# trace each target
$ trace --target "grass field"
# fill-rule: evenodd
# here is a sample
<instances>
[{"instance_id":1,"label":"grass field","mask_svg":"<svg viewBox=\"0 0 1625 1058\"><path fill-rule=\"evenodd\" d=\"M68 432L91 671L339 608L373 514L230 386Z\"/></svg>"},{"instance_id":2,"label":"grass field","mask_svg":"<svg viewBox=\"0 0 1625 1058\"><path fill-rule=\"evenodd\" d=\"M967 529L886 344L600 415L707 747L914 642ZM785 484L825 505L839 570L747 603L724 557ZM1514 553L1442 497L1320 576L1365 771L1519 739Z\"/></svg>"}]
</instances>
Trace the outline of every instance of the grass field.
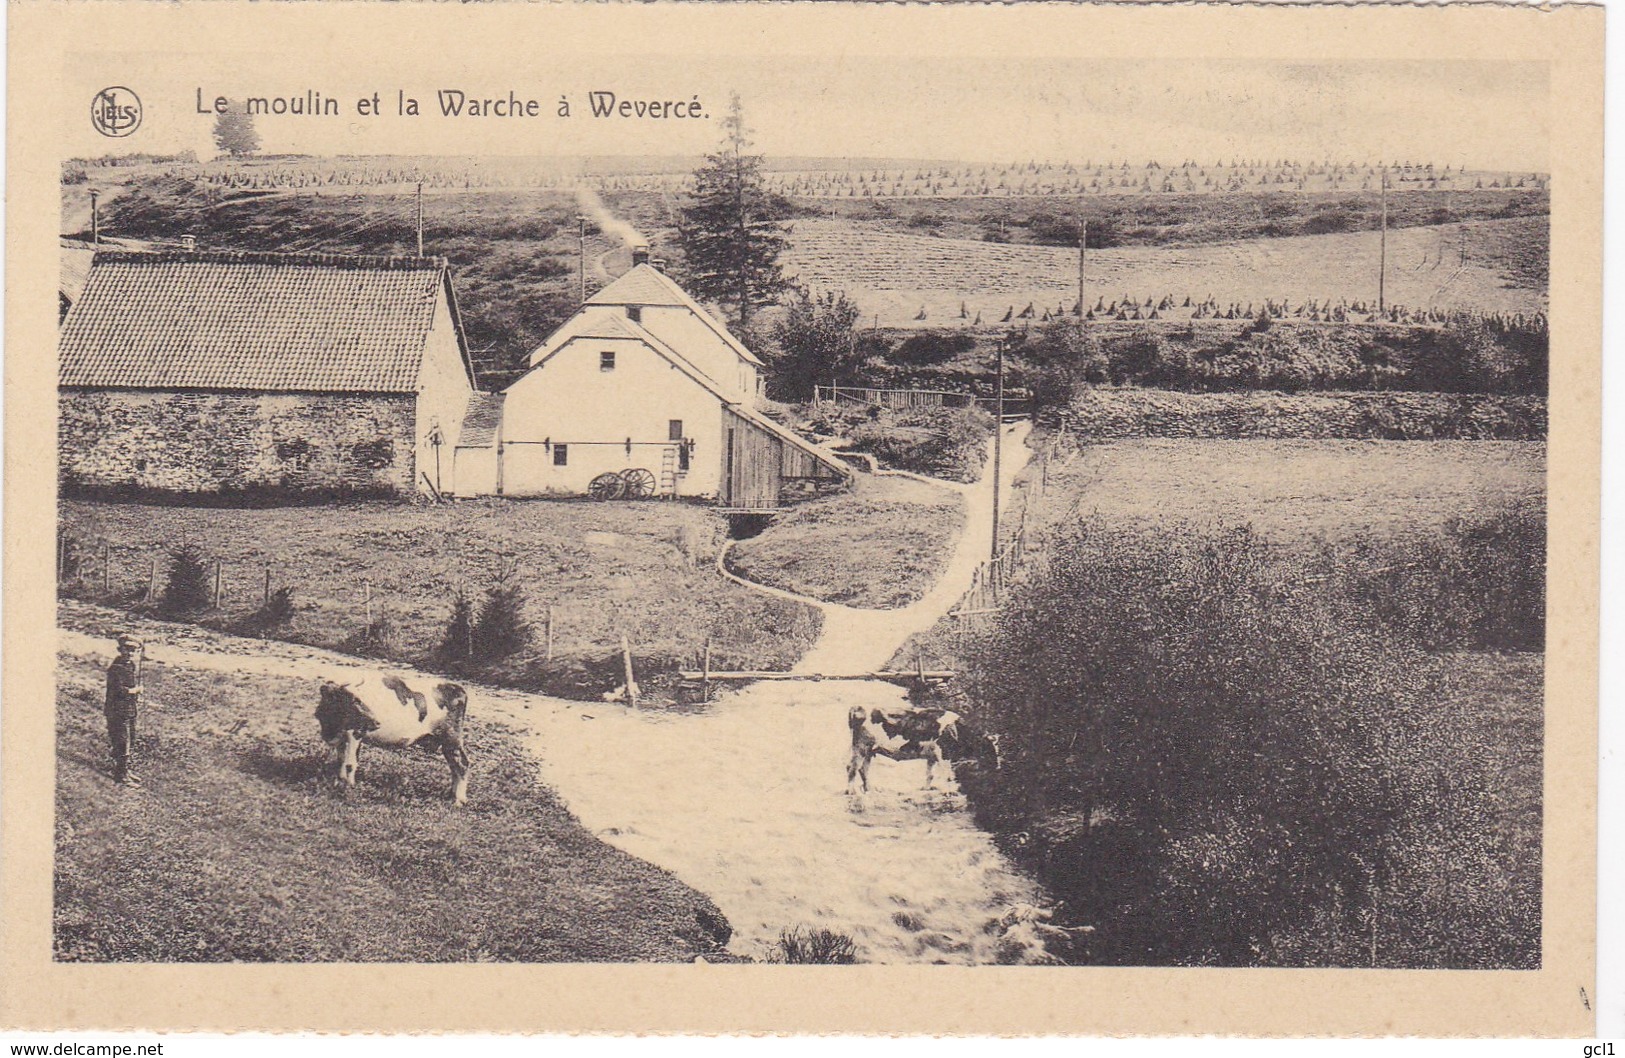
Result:
<instances>
[{"instance_id":1,"label":"grass field","mask_svg":"<svg viewBox=\"0 0 1625 1058\"><path fill-rule=\"evenodd\" d=\"M111 598L102 597L99 569L90 569L77 595L140 609L153 558L158 558L161 589L168 545L190 540L223 565L223 610L204 619L217 627L239 627L261 604L267 567L275 587L290 587L296 609L291 621L271 632L276 638L354 651L365 628L368 584L376 618L383 617L390 628L382 654L404 660L424 659L441 641L455 594L464 589L477 600L494 570L507 561L517 561L533 633L531 650L482 674L483 678L558 694L592 697L619 684L618 641L627 634L642 675L668 671L696 657L710 636L717 664L740 668L789 668L816 636L820 622L816 610L749 591L718 576L711 566L723 533L717 516L689 504L489 501L430 506L375 503L258 509L190 508L64 500L60 508L61 528L89 548L105 540L111 553ZM553 616L553 662L545 661L545 620L550 608Z\"/></svg>"},{"instance_id":2,"label":"grass field","mask_svg":"<svg viewBox=\"0 0 1625 1058\"><path fill-rule=\"evenodd\" d=\"M998 243L897 232L870 221L809 218L797 220L784 270L815 289L843 290L861 305L867 321L886 327L941 327L980 320L987 326L1033 303L1035 312L1069 310L1077 299L1078 254L1074 248ZM1374 231L1267 238L1189 246L1129 246L1088 252L1085 301L1173 297L1177 300L1261 303L1266 297L1300 303L1343 299L1376 302L1380 239ZM1387 302L1395 305L1528 313L1543 311L1547 302L1544 275L1547 217L1537 216L1398 229L1389 232ZM969 317L960 322L962 304Z\"/></svg>"},{"instance_id":3,"label":"grass field","mask_svg":"<svg viewBox=\"0 0 1625 1058\"><path fill-rule=\"evenodd\" d=\"M508 732L471 714L469 740L472 764L469 807L455 810L446 799L448 771L438 754L367 750L356 790L343 797L330 784L330 753L317 737L311 681L202 673L150 663L138 740L141 789L120 789L108 776L100 666L65 658L59 665L54 951L58 960L102 962L351 961L357 962L592 961L692 961L698 954L716 959L725 926L712 902L663 871L610 847L586 832L537 779L535 767Z\"/></svg>"},{"instance_id":4,"label":"grass field","mask_svg":"<svg viewBox=\"0 0 1625 1058\"><path fill-rule=\"evenodd\" d=\"M1451 518L1486 514L1508 503L1541 501L1545 493L1545 446L1542 442L1173 440L1150 439L1084 446L1070 463L1050 467L1047 496L1035 506L1034 524L1052 525L1070 518L1098 515L1112 525L1151 529L1171 523L1232 524L1246 522L1271 539L1304 544L1318 537L1334 541L1360 535L1386 536L1438 528Z\"/></svg>"},{"instance_id":5,"label":"grass field","mask_svg":"<svg viewBox=\"0 0 1625 1058\"><path fill-rule=\"evenodd\" d=\"M802 505L776 520L760 535L737 543L728 556L731 569L750 580L824 600L862 608L895 608L914 602L924 595L941 574L963 520L963 501L957 493L910 479L890 476L858 475L852 491Z\"/></svg>"}]
</instances>

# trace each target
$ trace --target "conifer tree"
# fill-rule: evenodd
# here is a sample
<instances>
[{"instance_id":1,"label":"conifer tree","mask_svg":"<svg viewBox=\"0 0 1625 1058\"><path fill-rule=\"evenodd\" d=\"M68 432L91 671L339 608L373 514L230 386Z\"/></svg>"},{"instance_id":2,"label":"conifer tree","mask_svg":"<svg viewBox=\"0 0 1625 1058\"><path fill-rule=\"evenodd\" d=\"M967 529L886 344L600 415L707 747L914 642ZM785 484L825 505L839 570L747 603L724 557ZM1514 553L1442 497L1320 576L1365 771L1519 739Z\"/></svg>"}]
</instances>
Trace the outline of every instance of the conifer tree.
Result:
<instances>
[{"instance_id":1,"label":"conifer tree","mask_svg":"<svg viewBox=\"0 0 1625 1058\"><path fill-rule=\"evenodd\" d=\"M690 203L680 213L679 236L685 259L688 288L701 298L716 300L733 309L742 328L748 328L755 308L773 301L785 285L778 259L787 242L787 230L780 221L777 206L765 186L762 174L762 156L749 153L750 142L738 93L734 93L727 116L723 120L724 140L720 150L707 156L707 163L694 174L695 186Z\"/></svg>"}]
</instances>

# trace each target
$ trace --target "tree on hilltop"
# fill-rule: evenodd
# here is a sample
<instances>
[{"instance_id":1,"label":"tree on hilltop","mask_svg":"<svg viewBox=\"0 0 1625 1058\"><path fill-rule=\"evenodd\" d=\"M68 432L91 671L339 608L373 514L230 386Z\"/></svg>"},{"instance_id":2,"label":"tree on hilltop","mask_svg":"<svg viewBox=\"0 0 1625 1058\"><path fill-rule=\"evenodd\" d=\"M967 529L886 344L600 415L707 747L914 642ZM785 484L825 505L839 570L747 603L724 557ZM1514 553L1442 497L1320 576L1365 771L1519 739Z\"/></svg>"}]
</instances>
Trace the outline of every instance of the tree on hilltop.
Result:
<instances>
[{"instance_id":1,"label":"tree on hilltop","mask_svg":"<svg viewBox=\"0 0 1625 1058\"><path fill-rule=\"evenodd\" d=\"M688 289L696 295L718 301L734 310L742 328L748 328L755 308L772 302L786 286L778 260L787 243L787 230L780 221L778 207L766 188L762 173L763 156L747 152L751 145L739 95L734 92L727 116L723 120L724 139L721 149L707 156L707 163L694 173L695 186L690 202L680 212L679 237L685 259Z\"/></svg>"},{"instance_id":2,"label":"tree on hilltop","mask_svg":"<svg viewBox=\"0 0 1625 1058\"><path fill-rule=\"evenodd\" d=\"M233 104L231 109L217 115L213 131L213 135L217 148L223 153L236 157L250 156L258 152L261 142L252 117L246 110L246 105L242 105L242 109L234 109L241 104Z\"/></svg>"}]
</instances>

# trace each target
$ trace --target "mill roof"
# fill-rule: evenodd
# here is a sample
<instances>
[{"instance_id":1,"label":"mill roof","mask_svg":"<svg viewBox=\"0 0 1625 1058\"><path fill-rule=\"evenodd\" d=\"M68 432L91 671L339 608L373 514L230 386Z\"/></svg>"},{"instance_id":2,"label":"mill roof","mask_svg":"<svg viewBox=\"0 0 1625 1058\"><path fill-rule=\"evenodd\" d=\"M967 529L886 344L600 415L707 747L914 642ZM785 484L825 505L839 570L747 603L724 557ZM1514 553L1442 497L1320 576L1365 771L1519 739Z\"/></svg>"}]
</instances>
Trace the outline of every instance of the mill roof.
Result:
<instances>
[{"instance_id":1,"label":"mill roof","mask_svg":"<svg viewBox=\"0 0 1625 1058\"><path fill-rule=\"evenodd\" d=\"M617 306L632 305L678 307L689 309L738 355L752 364L761 366L763 362L715 319L674 281L652 265L646 263L636 265L586 300L586 305Z\"/></svg>"},{"instance_id":2,"label":"mill roof","mask_svg":"<svg viewBox=\"0 0 1625 1058\"><path fill-rule=\"evenodd\" d=\"M444 290L466 370L473 377L446 260L434 258L192 251L131 252L106 251L95 254L82 292L64 322L59 345L59 385L95 387L406 393L415 392L439 295Z\"/></svg>"}]
</instances>

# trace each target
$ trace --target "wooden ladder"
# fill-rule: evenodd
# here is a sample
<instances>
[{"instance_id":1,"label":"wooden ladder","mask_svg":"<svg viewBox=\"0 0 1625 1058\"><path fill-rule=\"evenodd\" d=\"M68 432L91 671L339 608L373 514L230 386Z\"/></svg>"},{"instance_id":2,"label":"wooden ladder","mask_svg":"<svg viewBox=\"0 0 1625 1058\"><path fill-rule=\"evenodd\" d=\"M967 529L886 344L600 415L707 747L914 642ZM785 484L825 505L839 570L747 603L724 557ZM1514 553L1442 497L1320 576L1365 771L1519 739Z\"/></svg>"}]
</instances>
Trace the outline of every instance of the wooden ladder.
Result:
<instances>
[{"instance_id":1,"label":"wooden ladder","mask_svg":"<svg viewBox=\"0 0 1625 1058\"><path fill-rule=\"evenodd\" d=\"M659 480L659 489L660 495L673 497L677 496L677 478L678 456L676 446L672 445L663 446L662 459Z\"/></svg>"}]
</instances>

